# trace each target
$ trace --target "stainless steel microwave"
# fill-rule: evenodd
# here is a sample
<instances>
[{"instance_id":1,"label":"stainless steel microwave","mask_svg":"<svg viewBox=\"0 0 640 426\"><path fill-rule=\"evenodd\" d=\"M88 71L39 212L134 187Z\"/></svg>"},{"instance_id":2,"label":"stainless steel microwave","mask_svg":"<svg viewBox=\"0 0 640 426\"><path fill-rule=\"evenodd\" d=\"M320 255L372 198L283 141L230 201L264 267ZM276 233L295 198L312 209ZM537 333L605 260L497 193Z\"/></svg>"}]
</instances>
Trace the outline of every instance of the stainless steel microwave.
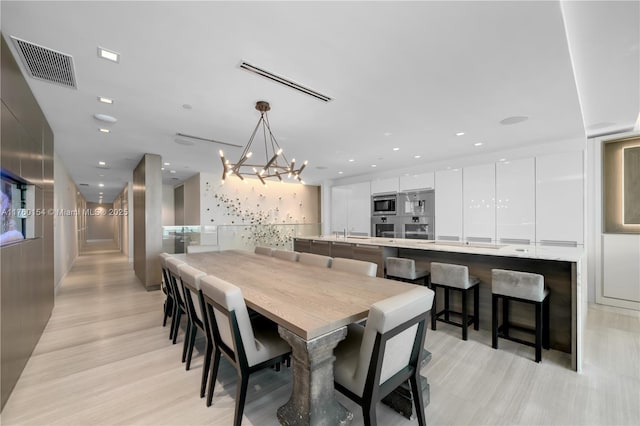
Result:
<instances>
[{"instance_id":1,"label":"stainless steel microwave","mask_svg":"<svg viewBox=\"0 0 640 426\"><path fill-rule=\"evenodd\" d=\"M381 195L372 197L372 216L396 215L397 194L390 194L388 195Z\"/></svg>"}]
</instances>

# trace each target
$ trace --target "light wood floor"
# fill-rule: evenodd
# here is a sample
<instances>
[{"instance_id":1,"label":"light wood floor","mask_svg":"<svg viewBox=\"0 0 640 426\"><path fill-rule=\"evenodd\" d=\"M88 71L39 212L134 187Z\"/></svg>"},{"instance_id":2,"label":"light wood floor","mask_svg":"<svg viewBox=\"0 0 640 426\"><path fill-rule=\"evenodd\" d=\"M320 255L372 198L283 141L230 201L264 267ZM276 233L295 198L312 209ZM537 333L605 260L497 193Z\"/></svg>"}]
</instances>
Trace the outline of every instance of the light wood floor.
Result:
<instances>
[{"instance_id":1,"label":"light wood floor","mask_svg":"<svg viewBox=\"0 0 640 426\"><path fill-rule=\"evenodd\" d=\"M163 296L161 292L146 292L138 282L125 258L105 243L91 245L77 260L62 284L51 319L2 414L1 423L5 425L226 425L232 424L235 389L235 372L226 362L222 363L212 407L208 408L198 394L203 355L196 353L191 371L186 372L180 361L183 332L176 346L168 340L168 329L161 326ZM635 312L593 306L589 308L584 374L572 373L568 355L554 351L544 351L542 364L533 363L533 349L502 340L500 351L490 348L490 333L470 331L470 341L461 342L459 329L443 324L435 332L428 330L426 347L433 353L433 360L421 372L431 383L431 404L425 409L429 425L477 425L481 424L532 425L640 424L640 315ZM278 425L275 415L276 408L288 401L291 370L279 371L265 370L251 377L243 425ZM407 421L385 406L378 406L379 425L416 425L416 421ZM362 414L357 406L341 396L340 401L355 413L354 425L362 425Z\"/></svg>"}]
</instances>

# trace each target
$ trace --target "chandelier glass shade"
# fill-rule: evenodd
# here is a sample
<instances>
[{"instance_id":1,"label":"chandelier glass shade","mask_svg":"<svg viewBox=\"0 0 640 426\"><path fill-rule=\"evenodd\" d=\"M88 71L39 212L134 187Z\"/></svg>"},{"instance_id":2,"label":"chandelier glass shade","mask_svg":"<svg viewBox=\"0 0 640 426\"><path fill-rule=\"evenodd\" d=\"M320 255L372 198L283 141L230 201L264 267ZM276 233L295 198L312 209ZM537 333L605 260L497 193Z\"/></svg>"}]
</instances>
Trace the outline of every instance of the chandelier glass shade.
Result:
<instances>
[{"instance_id":1,"label":"chandelier glass shade","mask_svg":"<svg viewBox=\"0 0 640 426\"><path fill-rule=\"evenodd\" d=\"M243 181L245 176L256 176L264 186L268 179L283 181L284 176L304 184L301 174L308 162L306 161L300 165L298 169L295 169L295 159L288 161L271 130L267 113L270 109L269 103L264 101L258 101L255 107L260 113L260 118L247 144L244 148L238 161L234 163L225 158L223 150L218 151L223 165L222 182L223 184L228 176L234 175ZM256 161L256 156L251 149L253 142L257 139L264 139L264 162Z\"/></svg>"}]
</instances>

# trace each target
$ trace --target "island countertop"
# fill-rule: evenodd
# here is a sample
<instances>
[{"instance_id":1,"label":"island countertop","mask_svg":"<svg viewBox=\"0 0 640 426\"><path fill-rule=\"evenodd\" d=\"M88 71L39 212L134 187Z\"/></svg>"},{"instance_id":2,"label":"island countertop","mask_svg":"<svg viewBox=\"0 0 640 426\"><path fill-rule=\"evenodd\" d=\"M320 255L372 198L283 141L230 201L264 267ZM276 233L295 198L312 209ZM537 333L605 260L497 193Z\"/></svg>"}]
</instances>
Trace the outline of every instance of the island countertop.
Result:
<instances>
[{"instance_id":1,"label":"island countertop","mask_svg":"<svg viewBox=\"0 0 640 426\"><path fill-rule=\"evenodd\" d=\"M490 330L491 306L491 284L492 268L538 273L545 277L545 285L551 292L550 310L551 314L551 348L571 354L570 365L575 370L580 372L582 363L582 330L584 326L586 307L586 262L584 246L565 247L537 245L492 244L471 242L467 244L462 242L355 236L317 236L295 237L294 250L336 257L346 257L378 263L378 275L383 277L386 256L411 257L424 268L429 269L431 261L468 265L470 274L480 279L480 329ZM512 309L512 314L524 325L530 321L531 313L524 308ZM459 302L453 302L456 307Z\"/></svg>"},{"instance_id":2,"label":"island countertop","mask_svg":"<svg viewBox=\"0 0 640 426\"><path fill-rule=\"evenodd\" d=\"M363 245L378 246L400 248L449 252L495 256L514 257L530 259L552 260L574 262L580 262L585 254L584 246L568 247L533 245L515 245L484 243L445 241L374 237L349 236L345 237L327 236L295 237L299 239L339 242Z\"/></svg>"}]
</instances>

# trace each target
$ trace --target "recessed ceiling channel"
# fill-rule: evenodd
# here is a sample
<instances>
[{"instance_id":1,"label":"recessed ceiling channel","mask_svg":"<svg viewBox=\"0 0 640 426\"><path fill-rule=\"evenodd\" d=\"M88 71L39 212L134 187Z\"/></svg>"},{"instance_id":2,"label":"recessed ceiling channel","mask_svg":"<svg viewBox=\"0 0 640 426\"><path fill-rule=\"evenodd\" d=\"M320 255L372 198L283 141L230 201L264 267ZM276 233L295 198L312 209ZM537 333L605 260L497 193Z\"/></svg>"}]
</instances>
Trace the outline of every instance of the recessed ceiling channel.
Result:
<instances>
[{"instance_id":1,"label":"recessed ceiling channel","mask_svg":"<svg viewBox=\"0 0 640 426\"><path fill-rule=\"evenodd\" d=\"M299 84L286 78L285 78L243 61L239 67L254 74L261 76L275 82L286 86L312 97L325 102L329 102L333 98L306 87Z\"/></svg>"},{"instance_id":2,"label":"recessed ceiling channel","mask_svg":"<svg viewBox=\"0 0 640 426\"><path fill-rule=\"evenodd\" d=\"M13 41L25 68L31 77L62 86L77 89L77 85L75 76L73 59L70 55L47 48L12 36Z\"/></svg>"}]
</instances>

